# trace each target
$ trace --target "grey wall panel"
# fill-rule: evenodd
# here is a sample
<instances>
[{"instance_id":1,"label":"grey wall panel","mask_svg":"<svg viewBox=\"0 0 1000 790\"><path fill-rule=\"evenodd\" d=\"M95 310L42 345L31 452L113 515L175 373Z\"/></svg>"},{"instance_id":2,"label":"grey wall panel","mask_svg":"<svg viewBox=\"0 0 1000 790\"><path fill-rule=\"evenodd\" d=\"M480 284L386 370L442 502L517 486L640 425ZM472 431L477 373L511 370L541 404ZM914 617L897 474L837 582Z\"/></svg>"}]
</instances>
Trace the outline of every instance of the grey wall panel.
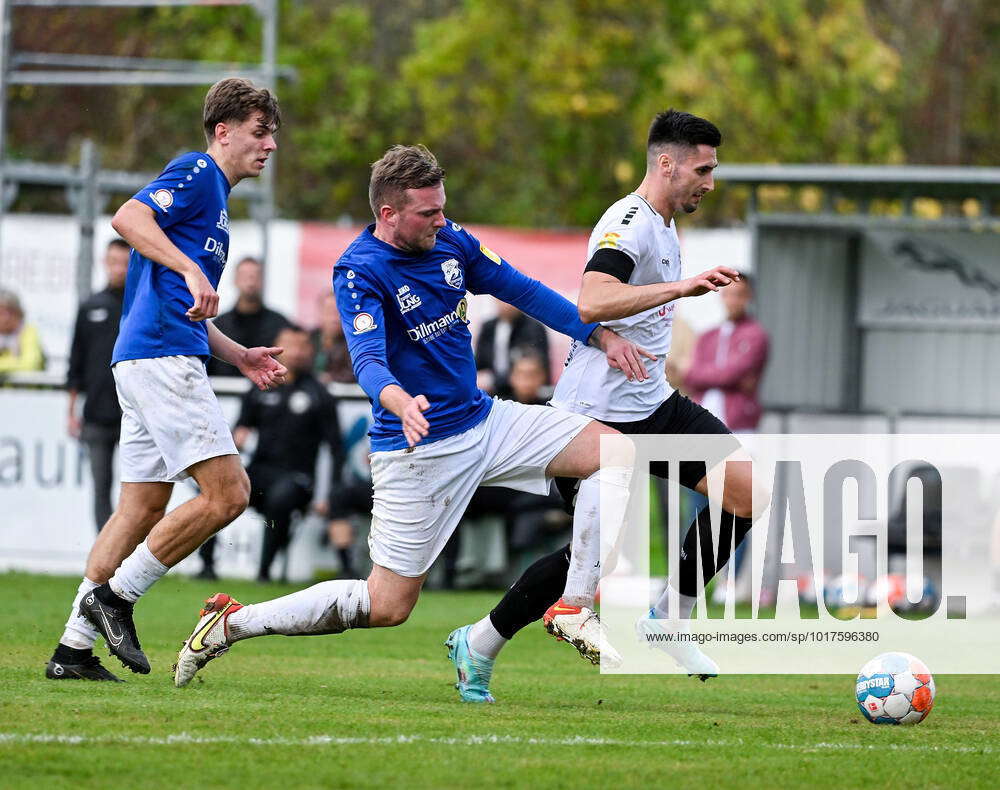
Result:
<instances>
[{"instance_id":1,"label":"grey wall panel","mask_svg":"<svg viewBox=\"0 0 1000 790\"><path fill-rule=\"evenodd\" d=\"M976 415L1000 413L1000 333L988 330L974 331L868 329L863 334L863 353L862 408L868 410Z\"/></svg>"},{"instance_id":2,"label":"grey wall panel","mask_svg":"<svg viewBox=\"0 0 1000 790\"><path fill-rule=\"evenodd\" d=\"M884 434L890 431L890 422L885 416L865 414L837 414L827 413L819 414L797 413L789 416L787 421L788 433L799 434Z\"/></svg>"},{"instance_id":3,"label":"grey wall panel","mask_svg":"<svg viewBox=\"0 0 1000 790\"><path fill-rule=\"evenodd\" d=\"M898 432L904 434L1000 434L1000 419L975 417L964 418L920 417L904 417L899 419L896 425ZM1000 485L994 493L1000 496Z\"/></svg>"},{"instance_id":4,"label":"grey wall panel","mask_svg":"<svg viewBox=\"0 0 1000 790\"><path fill-rule=\"evenodd\" d=\"M759 228L756 265L757 279L757 315L771 335L771 355L762 393L765 405L793 405L805 408L833 409L844 408L844 377L852 367L847 339L850 326L853 295L848 292L851 235L843 232L765 226Z\"/></svg>"}]
</instances>

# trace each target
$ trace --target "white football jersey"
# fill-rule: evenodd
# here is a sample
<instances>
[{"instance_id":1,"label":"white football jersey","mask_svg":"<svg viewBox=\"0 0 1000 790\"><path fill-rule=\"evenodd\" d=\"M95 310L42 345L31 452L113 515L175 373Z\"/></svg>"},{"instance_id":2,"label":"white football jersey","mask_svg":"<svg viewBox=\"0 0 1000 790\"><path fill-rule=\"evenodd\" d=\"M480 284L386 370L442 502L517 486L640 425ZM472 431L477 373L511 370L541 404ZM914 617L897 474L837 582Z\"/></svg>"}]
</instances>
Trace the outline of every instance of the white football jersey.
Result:
<instances>
[{"instance_id":1,"label":"white football jersey","mask_svg":"<svg viewBox=\"0 0 1000 790\"><path fill-rule=\"evenodd\" d=\"M670 349L673 314L676 301L624 318L601 323L657 356L655 363L642 357L650 377L644 381L628 381L622 371L609 367L605 354L600 349L574 341L551 401L554 406L610 422L629 422L643 419L653 413L673 392L665 377L665 361ZM633 193L621 199L608 209L594 228L588 246L588 260L600 249L607 248L624 252L635 265L627 284L643 285L680 280L682 271L679 241L673 221L666 225L662 216L643 198Z\"/></svg>"}]
</instances>

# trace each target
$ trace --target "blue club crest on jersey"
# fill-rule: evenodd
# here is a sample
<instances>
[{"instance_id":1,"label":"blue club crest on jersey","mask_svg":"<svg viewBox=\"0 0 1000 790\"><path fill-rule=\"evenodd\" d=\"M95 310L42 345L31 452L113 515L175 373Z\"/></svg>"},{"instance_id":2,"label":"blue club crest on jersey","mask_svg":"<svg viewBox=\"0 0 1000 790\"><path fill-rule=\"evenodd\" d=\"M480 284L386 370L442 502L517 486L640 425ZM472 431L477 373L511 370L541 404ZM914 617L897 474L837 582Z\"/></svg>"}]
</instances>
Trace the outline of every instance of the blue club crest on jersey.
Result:
<instances>
[{"instance_id":1,"label":"blue club crest on jersey","mask_svg":"<svg viewBox=\"0 0 1000 790\"><path fill-rule=\"evenodd\" d=\"M453 258L442 263L441 266L445 281L450 286L459 290L464 290L464 279L462 271L458 261Z\"/></svg>"}]
</instances>

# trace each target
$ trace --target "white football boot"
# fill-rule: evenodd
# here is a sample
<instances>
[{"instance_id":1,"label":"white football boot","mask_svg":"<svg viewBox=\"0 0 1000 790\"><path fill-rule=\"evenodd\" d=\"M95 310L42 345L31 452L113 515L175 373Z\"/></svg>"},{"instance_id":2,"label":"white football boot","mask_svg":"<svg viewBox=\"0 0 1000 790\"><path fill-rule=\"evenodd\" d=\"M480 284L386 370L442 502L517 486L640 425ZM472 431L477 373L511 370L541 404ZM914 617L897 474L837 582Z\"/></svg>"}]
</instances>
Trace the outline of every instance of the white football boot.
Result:
<instances>
[{"instance_id":1,"label":"white football boot","mask_svg":"<svg viewBox=\"0 0 1000 790\"><path fill-rule=\"evenodd\" d=\"M681 628L671 620L657 619L654 610L650 611L636 622L636 632L638 639L651 649L658 649L668 654L691 676L695 676L704 682L709 678L718 677L719 671L718 663L702 652L696 641L678 640L678 637L691 633Z\"/></svg>"},{"instance_id":2,"label":"white football boot","mask_svg":"<svg viewBox=\"0 0 1000 790\"><path fill-rule=\"evenodd\" d=\"M186 686L194 677L197 672L211 660L227 652L231 646L227 632L227 622L228 616L244 607L225 593L217 593L206 601L200 612L199 622L192 633L183 645L174 668L174 679L176 688Z\"/></svg>"},{"instance_id":3,"label":"white football boot","mask_svg":"<svg viewBox=\"0 0 1000 790\"><path fill-rule=\"evenodd\" d=\"M543 614L543 622L547 631L558 639L569 642L578 650L581 655L593 664L601 664L602 656L606 666L615 668L621 665L622 657L609 642L605 629L597 613L588 608L568 605L560 599Z\"/></svg>"}]
</instances>

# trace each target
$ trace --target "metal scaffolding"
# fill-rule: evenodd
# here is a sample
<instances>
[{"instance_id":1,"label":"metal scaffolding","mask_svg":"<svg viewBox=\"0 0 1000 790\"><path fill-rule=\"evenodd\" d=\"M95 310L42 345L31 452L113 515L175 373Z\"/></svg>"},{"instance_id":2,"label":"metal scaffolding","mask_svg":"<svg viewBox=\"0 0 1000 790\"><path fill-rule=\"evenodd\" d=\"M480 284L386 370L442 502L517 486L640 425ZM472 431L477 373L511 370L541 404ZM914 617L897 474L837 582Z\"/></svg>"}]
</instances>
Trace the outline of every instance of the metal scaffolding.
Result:
<instances>
[{"instance_id":1,"label":"metal scaffolding","mask_svg":"<svg viewBox=\"0 0 1000 790\"><path fill-rule=\"evenodd\" d=\"M79 166L8 160L6 156L7 85L130 85L153 86L178 85L209 85L226 77L242 76L273 89L277 79L295 76L293 70L276 65L278 11L276 0L0 0L0 235L3 216L15 200L20 184L45 185L65 189L80 229L77 274L77 294L81 300L89 295L93 265L94 224L110 194L135 192L154 178L156 174L102 170L96 145L89 139L83 142ZM12 51L13 7L121 7L190 6L194 5L251 6L262 20L261 59L256 63L229 63L170 59ZM262 258L266 262L270 244L269 225L273 215L273 170L267 169L259 180L242 182L232 191L235 197L249 201L251 216L261 226Z\"/></svg>"}]
</instances>

